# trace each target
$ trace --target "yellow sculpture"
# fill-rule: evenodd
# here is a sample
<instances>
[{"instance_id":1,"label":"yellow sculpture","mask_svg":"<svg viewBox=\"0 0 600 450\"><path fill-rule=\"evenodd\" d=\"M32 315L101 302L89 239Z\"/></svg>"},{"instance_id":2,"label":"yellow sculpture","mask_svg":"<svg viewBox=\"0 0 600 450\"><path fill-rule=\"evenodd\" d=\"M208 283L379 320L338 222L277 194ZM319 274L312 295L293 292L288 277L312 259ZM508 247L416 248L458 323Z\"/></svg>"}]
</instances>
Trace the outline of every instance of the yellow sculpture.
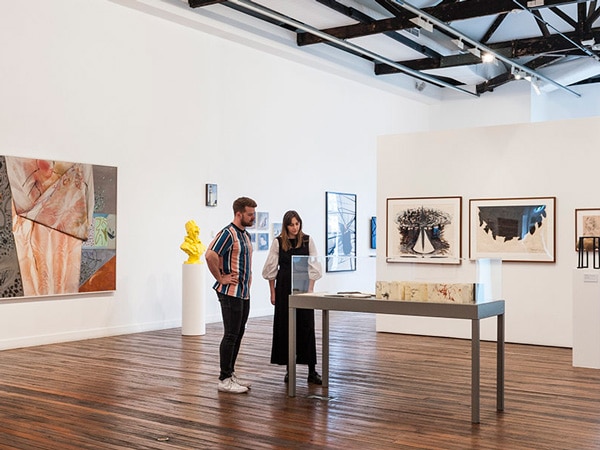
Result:
<instances>
[{"instance_id":1,"label":"yellow sculpture","mask_svg":"<svg viewBox=\"0 0 600 450\"><path fill-rule=\"evenodd\" d=\"M185 264L197 264L202 263L200 256L205 252L206 248L199 239L199 235L200 229L194 220L189 220L185 225L187 233L182 244L181 244L180 248L189 255L189 257Z\"/></svg>"}]
</instances>

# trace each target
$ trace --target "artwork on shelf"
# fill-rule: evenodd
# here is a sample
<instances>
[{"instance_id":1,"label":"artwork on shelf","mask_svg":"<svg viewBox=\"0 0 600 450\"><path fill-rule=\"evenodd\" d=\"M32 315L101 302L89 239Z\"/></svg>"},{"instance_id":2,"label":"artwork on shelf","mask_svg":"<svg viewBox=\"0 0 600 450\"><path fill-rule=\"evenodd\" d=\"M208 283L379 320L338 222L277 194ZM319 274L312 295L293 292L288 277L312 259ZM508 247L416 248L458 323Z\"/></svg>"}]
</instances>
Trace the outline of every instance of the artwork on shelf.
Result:
<instances>
[{"instance_id":1,"label":"artwork on shelf","mask_svg":"<svg viewBox=\"0 0 600 450\"><path fill-rule=\"evenodd\" d=\"M257 229L262 231L270 229L269 228L269 213L267 212L257 212L256 215L256 227Z\"/></svg>"},{"instance_id":2,"label":"artwork on shelf","mask_svg":"<svg viewBox=\"0 0 600 450\"><path fill-rule=\"evenodd\" d=\"M327 257L326 272L352 271L356 270L356 194L332 192L326 192L326 253Z\"/></svg>"},{"instance_id":3,"label":"artwork on shelf","mask_svg":"<svg viewBox=\"0 0 600 450\"><path fill-rule=\"evenodd\" d=\"M376 217L372 216L370 220L370 248L372 249L376 249L376 232L377 228Z\"/></svg>"},{"instance_id":4,"label":"artwork on shelf","mask_svg":"<svg viewBox=\"0 0 600 450\"><path fill-rule=\"evenodd\" d=\"M0 219L0 240L2 244L0 255L0 288L1 298L6 298L74 294L82 292L114 291L116 287L116 256L117 168L113 167L72 162L5 156L0 156Z\"/></svg>"},{"instance_id":5,"label":"artwork on shelf","mask_svg":"<svg viewBox=\"0 0 600 450\"><path fill-rule=\"evenodd\" d=\"M469 215L470 231L469 251L471 259L480 258L498 258L504 261L555 262L555 197L534 197L530 198L471 199Z\"/></svg>"},{"instance_id":6,"label":"artwork on shelf","mask_svg":"<svg viewBox=\"0 0 600 450\"><path fill-rule=\"evenodd\" d=\"M461 250L461 223L462 197L447 197L388 198L386 206L386 262L408 262L446 264L460 264Z\"/></svg>"},{"instance_id":7,"label":"artwork on shelf","mask_svg":"<svg viewBox=\"0 0 600 450\"><path fill-rule=\"evenodd\" d=\"M575 247L576 251L580 249L578 247L579 237L600 237L600 208L596 209L589 208L575 209ZM584 240L586 246L591 244L592 240Z\"/></svg>"},{"instance_id":8,"label":"artwork on shelf","mask_svg":"<svg viewBox=\"0 0 600 450\"><path fill-rule=\"evenodd\" d=\"M218 202L218 195L217 184L206 184L206 196L205 205L211 207L216 207Z\"/></svg>"}]
</instances>

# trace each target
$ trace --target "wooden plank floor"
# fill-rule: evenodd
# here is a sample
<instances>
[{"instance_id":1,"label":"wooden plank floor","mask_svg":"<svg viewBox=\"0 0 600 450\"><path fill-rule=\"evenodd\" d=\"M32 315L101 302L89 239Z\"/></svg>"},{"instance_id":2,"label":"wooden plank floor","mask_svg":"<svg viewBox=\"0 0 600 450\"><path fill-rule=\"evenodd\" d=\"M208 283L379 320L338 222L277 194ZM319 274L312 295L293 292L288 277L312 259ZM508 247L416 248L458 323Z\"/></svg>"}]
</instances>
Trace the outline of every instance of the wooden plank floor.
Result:
<instances>
[{"instance_id":1,"label":"wooden plank floor","mask_svg":"<svg viewBox=\"0 0 600 450\"><path fill-rule=\"evenodd\" d=\"M376 333L374 315L331 312L331 383L329 389L306 384L306 366L299 366L298 397L288 399L283 381L284 368L269 364L271 317L250 318L236 372L253 383L251 393L240 395L217 393L218 351L222 324L208 324L206 336L184 337L175 329L5 351L0 352L0 449L268 449L282 448L323 449L600 449L600 370L572 368L570 349L507 344L505 413L495 411L495 343L482 343L481 425L470 423L470 342L466 340Z\"/></svg>"}]
</instances>

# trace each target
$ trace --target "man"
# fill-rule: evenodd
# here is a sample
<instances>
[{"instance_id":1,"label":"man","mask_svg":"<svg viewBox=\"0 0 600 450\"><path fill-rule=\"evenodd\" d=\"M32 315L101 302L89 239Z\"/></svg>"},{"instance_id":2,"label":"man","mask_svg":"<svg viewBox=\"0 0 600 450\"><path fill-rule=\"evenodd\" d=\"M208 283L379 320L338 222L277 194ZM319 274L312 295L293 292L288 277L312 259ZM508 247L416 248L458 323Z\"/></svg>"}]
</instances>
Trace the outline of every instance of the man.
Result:
<instances>
[{"instance_id":1,"label":"man","mask_svg":"<svg viewBox=\"0 0 600 450\"><path fill-rule=\"evenodd\" d=\"M233 204L234 220L218 233L210 244L205 256L209 270L216 280L214 287L221 306L224 332L219 351L220 355L220 370L218 390L222 392L243 393L249 391L250 385L237 378L234 369L249 313L250 303L250 298L252 247L250 236L244 229L253 225L255 220L255 209L257 205L255 201L246 197L242 197L235 200Z\"/></svg>"}]
</instances>

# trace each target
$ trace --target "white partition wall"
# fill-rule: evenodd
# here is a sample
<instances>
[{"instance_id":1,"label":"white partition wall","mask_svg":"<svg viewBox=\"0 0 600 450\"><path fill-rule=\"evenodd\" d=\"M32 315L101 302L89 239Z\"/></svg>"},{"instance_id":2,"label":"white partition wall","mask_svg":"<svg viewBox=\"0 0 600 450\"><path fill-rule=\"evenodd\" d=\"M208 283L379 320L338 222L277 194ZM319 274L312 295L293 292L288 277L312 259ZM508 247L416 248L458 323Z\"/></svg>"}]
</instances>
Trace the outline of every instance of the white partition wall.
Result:
<instances>
[{"instance_id":1,"label":"white partition wall","mask_svg":"<svg viewBox=\"0 0 600 450\"><path fill-rule=\"evenodd\" d=\"M378 185L377 216L383 223L386 216L386 197L421 197L462 196L462 254L468 258L469 244L469 198L556 197L556 263L507 262L503 264L503 295L506 302L506 333L507 341L571 347L573 334L572 311L572 271L578 261L575 246L575 209L600 207L595 168L600 165L597 131L600 127L600 117L533 124L509 125L423 133L415 133L381 137L379 141L377 181ZM379 316L377 322L377 330L409 333L467 337L469 329L457 322L404 317L398 318ZM378 257L377 278L392 280L400 265L385 262L385 230L380 229L377 238ZM496 330L482 328L483 337L493 338Z\"/></svg>"},{"instance_id":2,"label":"white partition wall","mask_svg":"<svg viewBox=\"0 0 600 450\"><path fill-rule=\"evenodd\" d=\"M600 368L600 269L574 269L573 276L573 365L577 367Z\"/></svg>"}]
</instances>

